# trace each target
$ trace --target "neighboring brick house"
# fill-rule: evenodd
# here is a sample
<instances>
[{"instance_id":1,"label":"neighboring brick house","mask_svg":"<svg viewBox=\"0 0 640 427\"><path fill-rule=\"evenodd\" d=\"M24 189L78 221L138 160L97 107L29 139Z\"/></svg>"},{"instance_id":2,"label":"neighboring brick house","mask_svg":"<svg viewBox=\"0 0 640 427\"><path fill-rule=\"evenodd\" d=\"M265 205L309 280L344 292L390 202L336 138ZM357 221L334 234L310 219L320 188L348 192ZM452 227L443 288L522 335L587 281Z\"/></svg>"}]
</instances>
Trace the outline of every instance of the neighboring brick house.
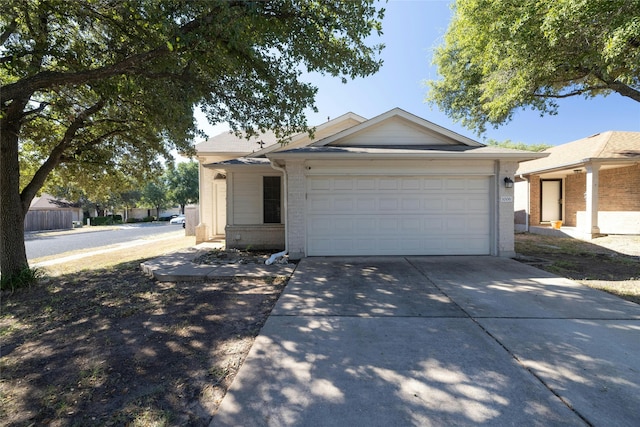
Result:
<instances>
[{"instance_id":1,"label":"neighboring brick house","mask_svg":"<svg viewBox=\"0 0 640 427\"><path fill-rule=\"evenodd\" d=\"M224 216L227 248L285 249L293 259L308 256L379 255L483 255L514 256L513 209L513 177L520 161L543 157L544 154L486 146L400 109L394 109L368 120L351 112L316 127L313 140L306 134L294 135L286 145L274 144L246 156L211 161L222 148L217 148L215 138L205 146L197 146L201 167L201 221L196 230L197 239L221 228L216 223ZM221 208L215 189L216 179L225 181L225 211L217 215L206 215Z\"/></svg>"},{"instance_id":2,"label":"neighboring brick house","mask_svg":"<svg viewBox=\"0 0 640 427\"><path fill-rule=\"evenodd\" d=\"M530 226L548 225L551 221L561 220L563 226L574 228L578 237L591 238L603 234L640 234L640 132L608 131L545 150L548 157L521 163L516 175L516 231L528 230Z\"/></svg>"}]
</instances>

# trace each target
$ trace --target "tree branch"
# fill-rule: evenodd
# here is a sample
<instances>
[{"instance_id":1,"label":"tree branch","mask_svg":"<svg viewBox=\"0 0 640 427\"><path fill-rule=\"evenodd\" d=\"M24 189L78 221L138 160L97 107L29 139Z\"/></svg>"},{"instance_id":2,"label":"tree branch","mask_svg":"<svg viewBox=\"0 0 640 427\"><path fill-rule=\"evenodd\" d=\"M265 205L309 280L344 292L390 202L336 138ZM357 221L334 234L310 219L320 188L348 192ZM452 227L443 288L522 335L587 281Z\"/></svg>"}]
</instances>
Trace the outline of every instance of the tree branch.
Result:
<instances>
[{"instance_id":1,"label":"tree branch","mask_svg":"<svg viewBox=\"0 0 640 427\"><path fill-rule=\"evenodd\" d=\"M571 92L561 94L543 93L533 93L532 96L539 98L548 98L561 99L584 94L585 93L596 90L602 90L611 89L610 85L601 85L597 86L592 86L582 89L575 90Z\"/></svg>"},{"instance_id":2,"label":"tree branch","mask_svg":"<svg viewBox=\"0 0 640 427\"><path fill-rule=\"evenodd\" d=\"M31 180L23 190L20 195L23 213L26 215L31 201L35 196L38 190L43 186L46 179L51 172L60 162L65 150L69 147L79 129L83 127L87 119L102 109L107 103L102 99L82 112L75 118L68 128L60 142L54 147L49 156L36 172Z\"/></svg>"},{"instance_id":3,"label":"tree branch","mask_svg":"<svg viewBox=\"0 0 640 427\"><path fill-rule=\"evenodd\" d=\"M15 17L7 27L5 31L0 35L0 45L3 45L8 39L15 30L17 26L17 22Z\"/></svg>"},{"instance_id":4,"label":"tree branch","mask_svg":"<svg viewBox=\"0 0 640 427\"><path fill-rule=\"evenodd\" d=\"M30 96L34 91L71 84L76 85L104 79L132 71L139 72L147 69L150 61L162 57L171 53L168 47L163 44L145 52L132 55L116 63L95 69L72 72L64 72L44 71L10 84L3 86L1 91L3 103L25 95ZM213 10L208 13L190 21L178 28L175 36L184 36L194 32L211 23L217 14L217 11Z\"/></svg>"},{"instance_id":5,"label":"tree branch","mask_svg":"<svg viewBox=\"0 0 640 427\"><path fill-rule=\"evenodd\" d=\"M50 103L48 102L40 102L40 103L39 107L31 110L25 111L24 111L22 115L22 120L30 115L37 114L43 111L46 107L50 105Z\"/></svg>"}]
</instances>

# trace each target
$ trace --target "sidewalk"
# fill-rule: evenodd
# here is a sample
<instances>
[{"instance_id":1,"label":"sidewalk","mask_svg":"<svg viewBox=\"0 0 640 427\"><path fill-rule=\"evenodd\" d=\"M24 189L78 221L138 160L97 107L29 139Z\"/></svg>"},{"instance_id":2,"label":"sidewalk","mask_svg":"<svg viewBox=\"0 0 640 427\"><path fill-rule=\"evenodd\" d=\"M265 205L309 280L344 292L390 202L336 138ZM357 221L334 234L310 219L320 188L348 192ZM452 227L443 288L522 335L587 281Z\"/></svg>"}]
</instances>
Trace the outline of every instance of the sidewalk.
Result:
<instances>
[{"instance_id":1,"label":"sidewalk","mask_svg":"<svg viewBox=\"0 0 640 427\"><path fill-rule=\"evenodd\" d=\"M220 249L224 247L224 241L212 241L199 244L194 247L172 253L141 263L143 272L161 282L190 281L201 281L219 278L240 277L269 277L290 276L296 268L295 264L274 264L270 265L260 264L197 264L193 262L198 256L215 249Z\"/></svg>"}]
</instances>

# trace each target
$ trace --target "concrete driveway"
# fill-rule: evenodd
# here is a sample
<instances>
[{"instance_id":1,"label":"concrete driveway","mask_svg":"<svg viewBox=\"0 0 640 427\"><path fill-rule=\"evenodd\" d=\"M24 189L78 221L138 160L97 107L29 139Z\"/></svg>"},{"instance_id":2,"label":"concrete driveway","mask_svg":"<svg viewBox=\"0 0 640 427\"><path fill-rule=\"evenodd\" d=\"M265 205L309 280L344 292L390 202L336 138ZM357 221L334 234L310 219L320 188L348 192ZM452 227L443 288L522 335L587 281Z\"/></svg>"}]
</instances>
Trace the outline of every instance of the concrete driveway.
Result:
<instances>
[{"instance_id":1,"label":"concrete driveway","mask_svg":"<svg viewBox=\"0 0 640 427\"><path fill-rule=\"evenodd\" d=\"M362 258L306 258L301 261L211 423L216 426L374 426L555 425L638 426L640 422L640 306L508 259L489 257L370 257Z\"/></svg>"}]
</instances>

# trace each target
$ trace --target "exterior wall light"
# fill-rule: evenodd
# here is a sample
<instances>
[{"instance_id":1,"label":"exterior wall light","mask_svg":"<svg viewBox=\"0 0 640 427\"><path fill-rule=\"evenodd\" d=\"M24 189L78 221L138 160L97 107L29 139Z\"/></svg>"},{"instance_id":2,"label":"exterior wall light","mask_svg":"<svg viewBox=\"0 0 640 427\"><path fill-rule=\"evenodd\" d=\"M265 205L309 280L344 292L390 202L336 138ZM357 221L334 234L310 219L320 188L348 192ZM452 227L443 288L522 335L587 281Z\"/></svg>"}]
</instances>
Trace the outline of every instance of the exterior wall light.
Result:
<instances>
[{"instance_id":1,"label":"exterior wall light","mask_svg":"<svg viewBox=\"0 0 640 427\"><path fill-rule=\"evenodd\" d=\"M504 184L505 188L513 188L514 182L511 178L507 177L505 177L504 180Z\"/></svg>"}]
</instances>

